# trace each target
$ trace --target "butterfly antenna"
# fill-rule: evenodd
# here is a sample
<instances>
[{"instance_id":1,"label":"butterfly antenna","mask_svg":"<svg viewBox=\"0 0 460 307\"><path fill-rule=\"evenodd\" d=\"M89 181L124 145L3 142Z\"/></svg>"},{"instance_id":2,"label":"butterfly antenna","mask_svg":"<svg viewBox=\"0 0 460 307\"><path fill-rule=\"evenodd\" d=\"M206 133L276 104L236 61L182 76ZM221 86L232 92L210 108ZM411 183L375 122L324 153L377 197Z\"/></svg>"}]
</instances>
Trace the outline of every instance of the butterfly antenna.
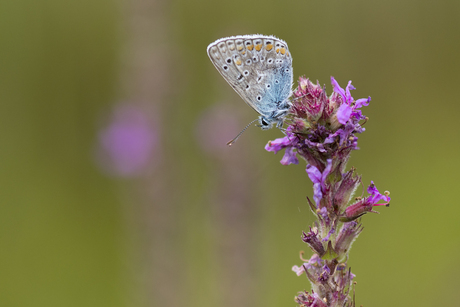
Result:
<instances>
[{"instance_id":1,"label":"butterfly antenna","mask_svg":"<svg viewBox=\"0 0 460 307\"><path fill-rule=\"evenodd\" d=\"M230 146L234 143L235 143L237 139L241 136L248 127L256 121L258 120L258 118L254 120L249 123L236 137L231 140L232 141L227 142L227 145Z\"/></svg>"}]
</instances>

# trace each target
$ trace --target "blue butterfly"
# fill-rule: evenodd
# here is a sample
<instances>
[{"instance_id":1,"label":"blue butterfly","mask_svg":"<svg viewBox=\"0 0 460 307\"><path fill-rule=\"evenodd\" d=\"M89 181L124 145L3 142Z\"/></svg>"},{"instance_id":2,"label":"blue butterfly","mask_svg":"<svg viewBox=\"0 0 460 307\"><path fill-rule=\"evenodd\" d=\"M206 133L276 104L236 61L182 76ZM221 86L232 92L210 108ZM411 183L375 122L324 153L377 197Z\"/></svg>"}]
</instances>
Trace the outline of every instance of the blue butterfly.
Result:
<instances>
[{"instance_id":1,"label":"blue butterfly","mask_svg":"<svg viewBox=\"0 0 460 307\"><path fill-rule=\"evenodd\" d=\"M241 97L251 107L260 114L258 119L259 125L263 130L270 129L275 123L278 128L282 128L286 116L291 105L289 101L293 80L292 58L287 45L284 41L272 36L258 35L244 35L222 38L210 44L207 48L208 55L215 67L228 83ZM230 146L252 122L229 144Z\"/></svg>"}]
</instances>

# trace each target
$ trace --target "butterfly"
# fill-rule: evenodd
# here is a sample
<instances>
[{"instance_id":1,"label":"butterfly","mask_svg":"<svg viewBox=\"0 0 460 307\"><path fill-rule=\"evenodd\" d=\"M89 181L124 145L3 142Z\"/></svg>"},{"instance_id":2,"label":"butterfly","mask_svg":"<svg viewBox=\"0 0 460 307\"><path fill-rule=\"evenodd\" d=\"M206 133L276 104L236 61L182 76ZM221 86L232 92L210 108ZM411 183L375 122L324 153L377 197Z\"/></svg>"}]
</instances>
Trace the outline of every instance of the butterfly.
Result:
<instances>
[{"instance_id":1,"label":"butterfly","mask_svg":"<svg viewBox=\"0 0 460 307\"><path fill-rule=\"evenodd\" d=\"M292 93L293 75L292 58L286 42L273 36L257 35L246 35L221 38L210 44L207 48L207 53L211 61L222 76L247 104L260 114L259 118L250 123L235 139L227 144L231 145L254 121L259 121L259 125L263 130L270 129L275 123L278 128L283 128L284 118L287 114L291 105L289 98Z\"/></svg>"}]
</instances>

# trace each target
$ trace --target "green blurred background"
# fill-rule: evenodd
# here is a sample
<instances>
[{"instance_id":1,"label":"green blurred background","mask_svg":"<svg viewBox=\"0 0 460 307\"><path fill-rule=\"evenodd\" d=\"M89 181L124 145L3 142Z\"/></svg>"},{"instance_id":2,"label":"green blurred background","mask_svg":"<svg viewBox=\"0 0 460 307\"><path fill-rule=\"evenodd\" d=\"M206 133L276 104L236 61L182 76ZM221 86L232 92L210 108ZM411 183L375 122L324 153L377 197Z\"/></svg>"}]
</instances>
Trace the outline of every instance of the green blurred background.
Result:
<instances>
[{"instance_id":1,"label":"green blurred background","mask_svg":"<svg viewBox=\"0 0 460 307\"><path fill-rule=\"evenodd\" d=\"M222 145L256 116L221 78L206 56L206 45L223 36L258 33L275 35L287 41L293 57L295 79L302 74L331 88L329 79L332 74L342 86L353 79L355 98L372 96L371 105L363 110L370 119L348 166L355 166L367 185L372 179L381 191L391 190L392 206L363 217L365 228L351 251L349 263L357 277L357 306L457 306L460 299L457 262L460 249L459 207L456 195L459 170L458 85L460 81L460 1L418 1L296 0L281 1L93 0L67 1L49 0L0 1L0 138L0 306L296 306L292 299L297 292L311 287L305 277L297 277L290 268L299 263L298 250L309 250L300 240L300 233L313 222L304 197L313 193L302 161L298 166L281 166L281 154L274 155L262 149L268 140L281 136L277 128L266 132L251 127L231 149ZM131 105L145 115L157 138L142 169L128 174L110 170L111 163L100 149L100 132L111 123L113 110L120 105Z\"/></svg>"}]
</instances>

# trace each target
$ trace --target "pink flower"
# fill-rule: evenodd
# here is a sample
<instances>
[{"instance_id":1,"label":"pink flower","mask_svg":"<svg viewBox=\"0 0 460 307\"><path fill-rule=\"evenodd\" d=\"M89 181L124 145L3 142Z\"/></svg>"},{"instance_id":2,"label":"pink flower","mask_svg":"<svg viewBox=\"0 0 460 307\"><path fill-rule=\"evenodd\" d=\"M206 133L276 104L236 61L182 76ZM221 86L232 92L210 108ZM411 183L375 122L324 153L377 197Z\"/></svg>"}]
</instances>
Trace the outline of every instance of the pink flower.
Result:
<instances>
[{"instance_id":1,"label":"pink flower","mask_svg":"<svg viewBox=\"0 0 460 307\"><path fill-rule=\"evenodd\" d=\"M129 177L138 175L144 171L149 163L153 162L152 158L159 141L158 133L153 127L152 122L142 110L133 105L120 105L115 108L110 123L100 131L98 136L99 142L99 164L110 173L124 177Z\"/></svg>"},{"instance_id":2,"label":"pink flower","mask_svg":"<svg viewBox=\"0 0 460 307\"><path fill-rule=\"evenodd\" d=\"M347 222L352 221L369 212L372 212L377 213L371 209L376 206L389 206L390 198L387 194L380 194L372 180L370 185L366 191L371 195L360 200L356 203L346 208L345 212L340 219L343 222ZM386 203L377 203L382 200Z\"/></svg>"},{"instance_id":3,"label":"pink flower","mask_svg":"<svg viewBox=\"0 0 460 307\"><path fill-rule=\"evenodd\" d=\"M331 82L333 86L335 92L339 94L342 97L343 101L337 111L337 119L341 124L345 125L353 115L357 120L361 120L363 116L362 115L359 109L363 106L368 106L371 99L369 96L367 99L363 98L356 101L354 99L351 95L350 91L356 88L349 82L345 90L339 86L338 82L331 76Z\"/></svg>"}]
</instances>

